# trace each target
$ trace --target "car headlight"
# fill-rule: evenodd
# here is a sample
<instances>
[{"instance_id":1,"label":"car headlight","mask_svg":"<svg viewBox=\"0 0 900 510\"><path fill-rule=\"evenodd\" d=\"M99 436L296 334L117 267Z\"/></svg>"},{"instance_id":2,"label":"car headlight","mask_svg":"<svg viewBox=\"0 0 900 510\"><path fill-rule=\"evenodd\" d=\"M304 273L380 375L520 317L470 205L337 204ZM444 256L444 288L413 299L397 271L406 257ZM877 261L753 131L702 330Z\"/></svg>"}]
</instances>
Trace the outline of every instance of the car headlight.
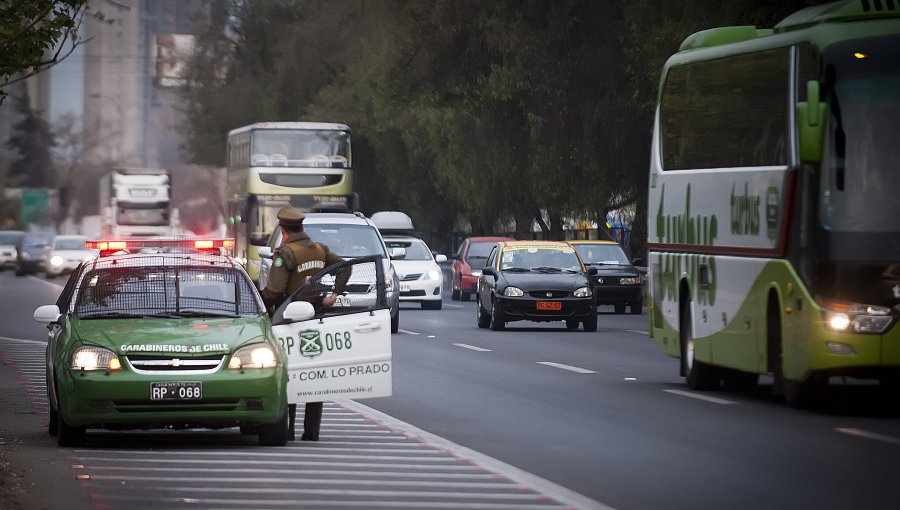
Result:
<instances>
[{"instance_id":1,"label":"car headlight","mask_svg":"<svg viewBox=\"0 0 900 510\"><path fill-rule=\"evenodd\" d=\"M56 256L51 257L50 262L51 265L55 266L59 266L63 264L64 263L64 259L60 256L56 255Z\"/></svg>"},{"instance_id":2,"label":"car headlight","mask_svg":"<svg viewBox=\"0 0 900 510\"><path fill-rule=\"evenodd\" d=\"M441 276L440 272L436 270L432 270L423 275L423 279L432 280L439 280Z\"/></svg>"},{"instance_id":3,"label":"car headlight","mask_svg":"<svg viewBox=\"0 0 900 510\"><path fill-rule=\"evenodd\" d=\"M229 361L228 367L232 369L255 368L270 368L278 366L278 361L277 356L274 350L269 344L263 343L254 343L237 349Z\"/></svg>"},{"instance_id":4,"label":"car headlight","mask_svg":"<svg viewBox=\"0 0 900 510\"><path fill-rule=\"evenodd\" d=\"M387 273L384 276L385 284L386 288L385 289L386 292L390 292L394 290L394 278L393 274Z\"/></svg>"},{"instance_id":5,"label":"car headlight","mask_svg":"<svg viewBox=\"0 0 900 510\"><path fill-rule=\"evenodd\" d=\"M478 269L472 269L471 274L474 277L480 277L482 274L482 270Z\"/></svg>"},{"instance_id":6,"label":"car headlight","mask_svg":"<svg viewBox=\"0 0 900 510\"><path fill-rule=\"evenodd\" d=\"M639 277L623 277L625 278L620 278L620 284L625 285L633 285L640 284L641 282L641 278Z\"/></svg>"},{"instance_id":7,"label":"car headlight","mask_svg":"<svg viewBox=\"0 0 900 510\"><path fill-rule=\"evenodd\" d=\"M97 346L82 346L75 350L71 359L70 368L74 370L90 371L99 370L117 370L121 369L121 364L116 354L112 350Z\"/></svg>"},{"instance_id":8,"label":"car headlight","mask_svg":"<svg viewBox=\"0 0 900 510\"><path fill-rule=\"evenodd\" d=\"M520 297L524 295L524 292L519 288L510 286L505 288L502 295L509 297Z\"/></svg>"},{"instance_id":9,"label":"car headlight","mask_svg":"<svg viewBox=\"0 0 900 510\"><path fill-rule=\"evenodd\" d=\"M881 306L854 303L822 302L824 319L827 328L833 331L879 334L887 330L894 320L891 315L891 309Z\"/></svg>"},{"instance_id":10,"label":"car headlight","mask_svg":"<svg viewBox=\"0 0 900 510\"><path fill-rule=\"evenodd\" d=\"M574 297L583 298L592 296L592 291L590 287L582 287L577 289L573 292Z\"/></svg>"}]
</instances>

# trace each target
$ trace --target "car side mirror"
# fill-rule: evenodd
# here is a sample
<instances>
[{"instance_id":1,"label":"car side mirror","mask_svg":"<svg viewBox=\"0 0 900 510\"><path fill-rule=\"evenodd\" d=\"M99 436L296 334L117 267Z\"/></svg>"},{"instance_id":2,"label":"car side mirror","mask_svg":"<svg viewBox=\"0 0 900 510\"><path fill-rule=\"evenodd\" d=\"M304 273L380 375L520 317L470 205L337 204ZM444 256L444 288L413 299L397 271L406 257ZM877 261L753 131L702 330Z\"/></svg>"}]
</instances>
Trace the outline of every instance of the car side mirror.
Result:
<instances>
[{"instance_id":1,"label":"car side mirror","mask_svg":"<svg viewBox=\"0 0 900 510\"><path fill-rule=\"evenodd\" d=\"M42 324L48 325L57 321L61 315L57 305L53 304L54 305L44 305L37 308L33 315L34 320Z\"/></svg>"},{"instance_id":2,"label":"car side mirror","mask_svg":"<svg viewBox=\"0 0 900 510\"><path fill-rule=\"evenodd\" d=\"M491 276L496 278L497 277L497 273L495 269L490 267L486 267L482 269L482 274L484 275Z\"/></svg>"},{"instance_id":3,"label":"car side mirror","mask_svg":"<svg viewBox=\"0 0 900 510\"><path fill-rule=\"evenodd\" d=\"M407 253L406 248L400 247L391 248L390 255L391 260L401 260L406 258Z\"/></svg>"},{"instance_id":4,"label":"car side mirror","mask_svg":"<svg viewBox=\"0 0 900 510\"><path fill-rule=\"evenodd\" d=\"M442 263L447 261L448 260L447 256L442 254L439 254L435 256L435 261L438 263Z\"/></svg>"},{"instance_id":5,"label":"car side mirror","mask_svg":"<svg viewBox=\"0 0 900 510\"><path fill-rule=\"evenodd\" d=\"M282 315L286 321L305 321L315 316L315 310L312 304L306 301L297 301L289 303Z\"/></svg>"},{"instance_id":6,"label":"car side mirror","mask_svg":"<svg viewBox=\"0 0 900 510\"><path fill-rule=\"evenodd\" d=\"M262 258L271 259L273 255L273 253L271 247L267 246L263 246L258 248L258 253L261 259Z\"/></svg>"},{"instance_id":7,"label":"car side mirror","mask_svg":"<svg viewBox=\"0 0 900 510\"><path fill-rule=\"evenodd\" d=\"M797 103L796 109L800 159L806 163L821 163L827 111L827 105L820 101L820 93L819 82L811 79L807 84L807 100Z\"/></svg>"},{"instance_id":8,"label":"car side mirror","mask_svg":"<svg viewBox=\"0 0 900 510\"><path fill-rule=\"evenodd\" d=\"M591 276L594 276L598 274L598 268L594 267L590 267L587 271L587 274Z\"/></svg>"}]
</instances>

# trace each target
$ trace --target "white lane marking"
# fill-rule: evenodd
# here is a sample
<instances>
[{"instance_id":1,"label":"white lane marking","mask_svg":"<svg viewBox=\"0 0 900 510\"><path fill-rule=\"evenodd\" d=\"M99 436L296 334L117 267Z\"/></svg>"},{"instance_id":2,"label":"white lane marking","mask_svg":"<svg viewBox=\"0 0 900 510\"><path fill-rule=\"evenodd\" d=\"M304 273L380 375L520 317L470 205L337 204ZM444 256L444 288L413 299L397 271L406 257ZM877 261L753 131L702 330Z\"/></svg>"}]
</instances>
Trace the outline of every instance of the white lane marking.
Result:
<instances>
[{"instance_id":1,"label":"white lane marking","mask_svg":"<svg viewBox=\"0 0 900 510\"><path fill-rule=\"evenodd\" d=\"M91 481L132 481L165 482L162 486L171 487L175 483L202 483L206 485L241 483L264 483L278 485L288 484L296 487L305 484L313 484L317 486L338 485L351 485L357 487L373 486L384 487L390 486L399 487L432 487L454 489L495 489L499 487L496 480L479 481L407 480L365 480L345 478L314 479L297 477L226 477L180 476L175 477L155 476L140 476L105 474L91 474ZM510 490L518 490L514 484L503 488Z\"/></svg>"},{"instance_id":2,"label":"white lane marking","mask_svg":"<svg viewBox=\"0 0 900 510\"><path fill-rule=\"evenodd\" d=\"M686 391L674 389L666 389L662 391L678 395L710 402L723 405L732 404L737 404L738 402L728 400L710 396Z\"/></svg>"},{"instance_id":3,"label":"white lane marking","mask_svg":"<svg viewBox=\"0 0 900 510\"><path fill-rule=\"evenodd\" d=\"M466 344L458 343L454 343L453 345L468 349L475 351L484 352L492 352L492 350Z\"/></svg>"},{"instance_id":4,"label":"white lane marking","mask_svg":"<svg viewBox=\"0 0 900 510\"><path fill-rule=\"evenodd\" d=\"M574 372L584 374L596 373L595 371L573 366L552 362L547 362L541 361L536 363L557 368Z\"/></svg>"},{"instance_id":5,"label":"white lane marking","mask_svg":"<svg viewBox=\"0 0 900 510\"><path fill-rule=\"evenodd\" d=\"M0 340L22 343L29 343L42 345L46 345L47 342L43 341L38 341L27 339L20 339L0 336Z\"/></svg>"},{"instance_id":6,"label":"white lane marking","mask_svg":"<svg viewBox=\"0 0 900 510\"><path fill-rule=\"evenodd\" d=\"M834 428L837 432L849 435L868 439L887 443L896 445L900 445L900 438L856 428Z\"/></svg>"},{"instance_id":7,"label":"white lane marking","mask_svg":"<svg viewBox=\"0 0 900 510\"><path fill-rule=\"evenodd\" d=\"M625 331L641 334L649 336L649 333L645 331L636 330L633 330L630 329Z\"/></svg>"},{"instance_id":8,"label":"white lane marking","mask_svg":"<svg viewBox=\"0 0 900 510\"><path fill-rule=\"evenodd\" d=\"M420 335L420 333L402 329L398 329L398 332L411 335Z\"/></svg>"},{"instance_id":9,"label":"white lane marking","mask_svg":"<svg viewBox=\"0 0 900 510\"><path fill-rule=\"evenodd\" d=\"M458 457L470 460L474 464L518 482L538 493L580 509L613 510L613 507L603 504L564 487L503 462L452 442L442 437L432 434L377 410L354 401L346 401L344 406L357 410L367 416L382 422L391 428L399 430L409 435L421 438L426 444L447 450ZM459 505L453 508L465 508L460 501ZM440 466L446 469L450 466Z\"/></svg>"},{"instance_id":10,"label":"white lane marking","mask_svg":"<svg viewBox=\"0 0 900 510\"><path fill-rule=\"evenodd\" d=\"M465 308L465 306L464 305L450 304L445 304L442 306L445 306L455 308Z\"/></svg>"},{"instance_id":11,"label":"white lane marking","mask_svg":"<svg viewBox=\"0 0 900 510\"><path fill-rule=\"evenodd\" d=\"M454 473L442 472L438 473L414 471L384 471L380 470L376 472L359 470L296 469L292 469L291 473L297 475L314 475L338 477L343 476L370 476L374 475L380 478L411 478L444 480L448 479L467 480L493 480L496 486L496 475L492 473ZM138 466L111 466L99 465L79 465L73 469L81 471L89 471L93 473L134 472L193 473L199 471L206 473L280 474L284 474L284 469L266 468L219 468L205 467L188 468L169 466L160 467Z\"/></svg>"}]
</instances>

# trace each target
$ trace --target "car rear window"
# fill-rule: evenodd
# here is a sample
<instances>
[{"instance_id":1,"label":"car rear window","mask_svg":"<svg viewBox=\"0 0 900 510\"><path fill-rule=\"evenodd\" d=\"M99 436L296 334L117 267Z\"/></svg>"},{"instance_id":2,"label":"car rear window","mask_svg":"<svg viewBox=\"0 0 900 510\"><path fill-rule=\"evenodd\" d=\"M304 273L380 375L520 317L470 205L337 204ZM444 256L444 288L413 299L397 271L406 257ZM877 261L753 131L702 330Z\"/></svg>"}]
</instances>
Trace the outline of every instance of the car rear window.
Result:
<instances>
[{"instance_id":1,"label":"car rear window","mask_svg":"<svg viewBox=\"0 0 900 510\"><path fill-rule=\"evenodd\" d=\"M74 308L75 315L81 319L156 316L188 317L197 316L207 316L248 317L262 314L255 291L247 278L234 268L215 268L199 266L163 267L130 265L123 267L94 269L86 272L82 278Z\"/></svg>"}]
</instances>

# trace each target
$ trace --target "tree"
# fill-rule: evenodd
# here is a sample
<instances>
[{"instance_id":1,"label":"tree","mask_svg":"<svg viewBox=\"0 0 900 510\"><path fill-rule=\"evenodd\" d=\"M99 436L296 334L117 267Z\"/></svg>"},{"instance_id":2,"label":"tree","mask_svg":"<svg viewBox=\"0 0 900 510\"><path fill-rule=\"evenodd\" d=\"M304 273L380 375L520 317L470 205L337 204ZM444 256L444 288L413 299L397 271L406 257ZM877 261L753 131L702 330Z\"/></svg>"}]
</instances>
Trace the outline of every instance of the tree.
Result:
<instances>
[{"instance_id":1,"label":"tree","mask_svg":"<svg viewBox=\"0 0 900 510\"><path fill-rule=\"evenodd\" d=\"M51 186L53 179L53 162L50 150L55 144L54 138L47 123L43 118L29 107L27 92L16 98L15 110L22 116L22 120L13 125L13 133L6 145L10 149L17 150L21 157L11 163L8 175L8 183L14 186L39 188Z\"/></svg>"},{"instance_id":2,"label":"tree","mask_svg":"<svg viewBox=\"0 0 900 510\"><path fill-rule=\"evenodd\" d=\"M7 93L4 88L9 85L25 79L56 64L71 54L83 41L79 40L78 29L86 11L86 0L27 0L29 1L3 2L0 7L0 77L4 81L0 87L0 105L6 99Z\"/></svg>"}]
</instances>

